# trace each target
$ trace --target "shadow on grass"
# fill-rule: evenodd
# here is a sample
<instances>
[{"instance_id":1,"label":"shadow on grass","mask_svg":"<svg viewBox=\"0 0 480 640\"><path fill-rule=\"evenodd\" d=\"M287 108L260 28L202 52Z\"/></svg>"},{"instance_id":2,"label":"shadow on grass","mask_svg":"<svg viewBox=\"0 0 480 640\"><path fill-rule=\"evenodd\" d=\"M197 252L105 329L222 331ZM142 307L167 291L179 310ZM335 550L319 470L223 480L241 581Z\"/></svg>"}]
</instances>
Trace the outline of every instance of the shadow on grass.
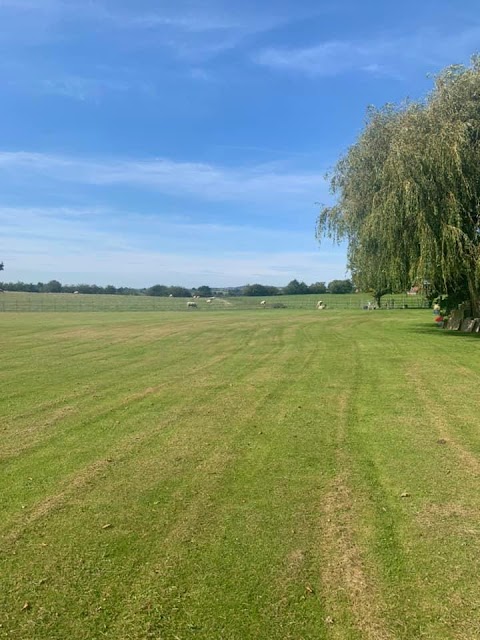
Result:
<instances>
[{"instance_id":1,"label":"shadow on grass","mask_svg":"<svg viewBox=\"0 0 480 640\"><path fill-rule=\"evenodd\" d=\"M475 340L480 340L480 333L463 332L459 331L447 330L443 329L433 326L428 326L421 324L404 328L406 332L411 333L429 335L435 335L445 337L454 337Z\"/></svg>"}]
</instances>

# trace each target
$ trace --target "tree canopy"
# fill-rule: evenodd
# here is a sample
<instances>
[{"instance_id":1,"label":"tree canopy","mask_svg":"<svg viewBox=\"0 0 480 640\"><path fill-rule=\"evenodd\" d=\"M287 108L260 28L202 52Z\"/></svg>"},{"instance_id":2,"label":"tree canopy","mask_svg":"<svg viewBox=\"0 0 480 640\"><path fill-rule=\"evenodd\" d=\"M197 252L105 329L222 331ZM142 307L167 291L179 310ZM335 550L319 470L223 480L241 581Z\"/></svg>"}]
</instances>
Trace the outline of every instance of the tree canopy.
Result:
<instances>
[{"instance_id":1,"label":"tree canopy","mask_svg":"<svg viewBox=\"0 0 480 640\"><path fill-rule=\"evenodd\" d=\"M242 293L246 296L271 296L279 294L279 290L276 286L264 285L256 283L254 284L249 284L244 287Z\"/></svg>"},{"instance_id":2,"label":"tree canopy","mask_svg":"<svg viewBox=\"0 0 480 640\"><path fill-rule=\"evenodd\" d=\"M52 280L47 283L43 286L43 291L49 293L60 293L62 290L62 284L57 280Z\"/></svg>"},{"instance_id":3,"label":"tree canopy","mask_svg":"<svg viewBox=\"0 0 480 640\"><path fill-rule=\"evenodd\" d=\"M352 293L354 288L351 280L347 279L348 280L333 280L329 283L328 288L328 293L341 294Z\"/></svg>"},{"instance_id":4,"label":"tree canopy","mask_svg":"<svg viewBox=\"0 0 480 640\"><path fill-rule=\"evenodd\" d=\"M308 286L304 281L300 282L296 279L294 279L285 286L283 290L284 294L291 295L300 295L305 294L310 292Z\"/></svg>"},{"instance_id":5,"label":"tree canopy","mask_svg":"<svg viewBox=\"0 0 480 640\"><path fill-rule=\"evenodd\" d=\"M317 238L328 236L337 240L348 239L348 264L355 286L379 293L407 289L413 284L428 283L431 295L446 294L454 301L469 300L475 314L480 313L480 57L474 57L470 66L450 66L436 77L433 90L424 101L387 105L380 109L369 108L365 127L356 142L338 162L330 177L331 191L338 197L335 205L322 208L317 223Z\"/></svg>"},{"instance_id":6,"label":"tree canopy","mask_svg":"<svg viewBox=\"0 0 480 640\"><path fill-rule=\"evenodd\" d=\"M206 297L211 297L212 295L212 291L210 286L206 285L202 285L196 289L196 293L201 296Z\"/></svg>"}]
</instances>

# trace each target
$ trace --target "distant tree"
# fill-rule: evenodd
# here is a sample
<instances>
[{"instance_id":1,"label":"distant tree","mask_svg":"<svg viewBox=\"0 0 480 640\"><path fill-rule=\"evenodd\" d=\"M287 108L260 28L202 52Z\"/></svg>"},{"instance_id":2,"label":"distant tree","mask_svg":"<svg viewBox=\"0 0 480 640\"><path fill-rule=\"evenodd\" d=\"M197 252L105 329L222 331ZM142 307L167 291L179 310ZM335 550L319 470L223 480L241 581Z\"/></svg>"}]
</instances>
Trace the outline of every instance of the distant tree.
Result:
<instances>
[{"instance_id":1,"label":"distant tree","mask_svg":"<svg viewBox=\"0 0 480 640\"><path fill-rule=\"evenodd\" d=\"M157 284L147 289L147 295L152 296L154 296L165 297L169 295L169 289L168 287L164 285Z\"/></svg>"},{"instance_id":2,"label":"distant tree","mask_svg":"<svg viewBox=\"0 0 480 640\"><path fill-rule=\"evenodd\" d=\"M309 293L318 294L323 294L327 292L327 288L325 282L315 282L317 283L312 283L308 288Z\"/></svg>"},{"instance_id":3,"label":"distant tree","mask_svg":"<svg viewBox=\"0 0 480 640\"><path fill-rule=\"evenodd\" d=\"M91 285L90 286L90 293L93 294L102 294L105 292L104 288L99 286L95 284Z\"/></svg>"},{"instance_id":4,"label":"distant tree","mask_svg":"<svg viewBox=\"0 0 480 640\"><path fill-rule=\"evenodd\" d=\"M210 287L206 285L202 285L196 289L196 293L201 296L204 297L211 297L212 295L212 291Z\"/></svg>"},{"instance_id":5,"label":"distant tree","mask_svg":"<svg viewBox=\"0 0 480 640\"><path fill-rule=\"evenodd\" d=\"M120 295L139 295L144 294L149 290L141 290L133 288L127 287L121 287L117 288L117 294Z\"/></svg>"},{"instance_id":6,"label":"distant tree","mask_svg":"<svg viewBox=\"0 0 480 640\"><path fill-rule=\"evenodd\" d=\"M76 290L80 292L78 293L85 294L90 294L91 292L91 285L82 283L80 284L78 284Z\"/></svg>"},{"instance_id":7,"label":"distant tree","mask_svg":"<svg viewBox=\"0 0 480 640\"><path fill-rule=\"evenodd\" d=\"M271 296L279 295L280 294L280 290L278 287L271 285L267 285L266 288L267 292L266 295Z\"/></svg>"},{"instance_id":8,"label":"distant tree","mask_svg":"<svg viewBox=\"0 0 480 640\"><path fill-rule=\"evenodd\" d=\"M79 293L88 294L105 294L105 288L95 284L79 284L74 287L74 291L75 290L79 291Z\"/></svg>"},{"instance_id":9,"label":"distant tree","mask_svg":"<svg viewBox=\"0 0 480 640\"><path fill-rule=\"evenodd\" d=\"M104 293L107 294L112 295L117 293L117 288L112 285L107 285L104 289Z\"/></svg>"},{"instance_id":10,"label":"distant tree","mask_svg":"<svg viewBox=\"0 0 480 640\"><path fill-rule=\"evenodd\" d=\"M328 285L328 292L334 294L343 294L352 293L353 289L353 284L351 280L347 279L348 280L335 280L331 281Z\"/></svg>"},{"instance_id":11,"label":"distant tree","mask_svg":"<svg viewBox=\"0 0 480 640\"><path fill-rule=\"evenodd\" d=\"M4 264L2 261L0 264L0 271L3 271L4 269Z\"/></svg>"},{"instance_id":12,"label":"distant tree","mask_svg":"<svg viewBox=\"0 0 480 640\"><path fill-rule=\"evenodd\" d=\"M296 295L309 293L309 289L305 282L299 282L298 280L294 279L285 286L282 292L287 295Z\"/></svg>"},{"instance_id":13,"label":"distant tree","mask_svg":"<svg viewBox=\"0 0 480 640\"><path fill-rule=\"evenodd\" d=\"M62 284L57 280L52 280L50 281L44 285L44 292L51 293L60 293L62 290Z\"/></svg>"},{"instance_id":14,"label":"distant tree","mask_svg":"<svg viewBox=\"0 0 480 640\"><path fill-rule=\"evenodd\" d=\"M279 292L278 288L273 286L268 285L256 284L247 284L243 289L243 295L248 296L255 296L259 297L277 295Z\"/></svg>"},{"instance_id":15,"label":"distant tree","mask_svg":"<svg viewBox=\"0 0 480 640\"><path fill-rule=\"evenodd\" d=\"M74 285L69 285L63 284L62 287L62 292L65 293L74 293L72 292L77 289L76 288Z\"/></svg>"},{"instance_id":16,"label":"distant tree","mask_svg":"<svg viewBox=\"0 0 480 640\"><path fill-rule=\"evenodd\" d=\"M228 288L225 292L225 294L232 297L245 295L244 293L245 287L230 287L232 288ZM245 286L249 286L251 285L247 285Z\"/></svg>"},{"instance_id":17,"label":"distant tree","mask_svg":"<svg viewBox=\"0 0 480 640\"><path fill-rule=\"evenodd\" d=\"M168 290L168 295L171 295L170 294L174 297L191 297L191 291L188 289L184 287L176 286L171 286Z\"/></svg>"},{"instance_id":18,"label":"distant tree","mask_svg":"<svg viewBox=\"0 0 480 640\"><path fill-rule=\"evenodd\" d=\"M4 290L12 291L33 292L38 291L37 285L31 283L17 282L15 283L4 283L1 285Z\"/></svg>"}]
</instances>

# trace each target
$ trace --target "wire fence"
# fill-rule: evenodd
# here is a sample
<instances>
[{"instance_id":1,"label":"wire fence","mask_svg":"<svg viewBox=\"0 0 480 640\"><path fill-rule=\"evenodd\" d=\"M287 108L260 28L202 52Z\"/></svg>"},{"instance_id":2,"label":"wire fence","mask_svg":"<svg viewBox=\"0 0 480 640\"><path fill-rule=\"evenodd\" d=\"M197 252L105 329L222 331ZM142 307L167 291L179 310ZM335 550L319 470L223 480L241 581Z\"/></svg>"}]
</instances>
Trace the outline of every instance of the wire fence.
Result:
<instances>
[{"instance_id":1,"label":"wire fence","mask_svg":"<svg viewBox=\"0 0 480 640\"><path fill-rule=\"evenodd\" d=\"M373 299L366 294L335 294L313 295L273 296L262 299L258 297L219 297L207 299L171 298L144 296L136 296L73 294L53 294L1 292L0 297L0 312L124 312L175 311L190 312L233 311L263 309L292 309L302 310L315 309L320 300L330 309L362 310L373 304ZM423 296L410 296L397 294L382 298L381 308L388 310L429 308L430 304Z\"/></svg>"}]
</instances>

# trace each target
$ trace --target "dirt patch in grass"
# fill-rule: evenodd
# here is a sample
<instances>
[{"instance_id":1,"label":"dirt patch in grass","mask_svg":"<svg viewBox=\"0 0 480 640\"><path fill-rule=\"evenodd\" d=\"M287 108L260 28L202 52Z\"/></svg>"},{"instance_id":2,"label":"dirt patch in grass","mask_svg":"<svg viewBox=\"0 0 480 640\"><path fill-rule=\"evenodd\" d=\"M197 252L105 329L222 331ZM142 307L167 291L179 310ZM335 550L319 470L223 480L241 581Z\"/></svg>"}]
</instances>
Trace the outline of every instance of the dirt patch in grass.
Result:
<instances>
[{"instance_id":1,"label":"dirt patch in grass","mask_svg":"<svg viewBox=\"0 0 480 640\"><path fill-rule=\"evenodd\" d=\"M16 543L30 527L40 520L46 517L54 511L61 508L80 490L94 481L111 463L107 460L99 460L87 466L69 480L68 485L57 493L52 495L38 503L28 510L26 510L20 522L4 536L4 544L9 545Z\"/></svg>"},{"instance_id":2,"label":"dirt patch in grass","mask_svg":"<svg viewBox=\"0 0 480 640\"><path fill-rule=\"evenodd\" d=\"M329 637L342 639L349 636L346 630L348 626L354 634L359 633L361 638L368 640L393 640L394 636L390 632L381 612L386 609L380 595L379 582L373 566L367 564L361 538L364 525L360 516L364 497L354 488L350 473L351 463L349 459L347 441L350 423L356 420L355 409L355 383L352 392L343 394L339 397L338 415L336 467L338 471L322 501L318 534L322 563L322 582L326 616L325 622L329 632Z\"/></svg>"},{"instance_id":3,"label":"dirt patch in grass","mask_svg":"<svg viewBox=\"0 0 480 640\"><path fill-rule=\"evenodd\" d=\"M322 551L326 564L323 574L324 593L330 607L329 618L334 622L340 618L339 611L342 601L347 601L354 627L361 633L361 637L370 640L393 640L393 636L388 629L381 612L381 603L376 582L365 562L362 549L356 539L355 529L359 526L354 508L355 498L346 475L342 473L334 481L323 503ZM332 624L332 637L343 638L345 630Z\"/></svg>"},{"instance_id":4,"label":"dirt patch in grass","mask_svg":"<svg viewBox=\"0 0 480 640\"><path fill-rule=\"evenodd\" d=\"M115 326L109 325L104 327L94 326L82 326L58 331L56 338L70 342L73 340L92 341L108 340L109 343L117 342L126 340L130 341L140 338L150 341L153 339L168 337L182 332L183 331L188 332L190 328L186 325L182 328L175 324L160 324L157 326L139 326L137 331L129 324L122 326Z\"/></svg>"},{"instance_id":5,"label":"dirt patch in grass","mask_svg":"<svg viewBox=\"0 0 480 640\"><path fill-rule=\"evenodd\" d=\"M305 551L301 549L294 549L288 556L287 560L288 564L288 567L291 572L295 572L304 562L305 558Z\"/></svg>"},{"instance_id":6,"label":"dirt patch in grass","mask_svg":"<svg viewBox=\"0 0 480 640\"><path fill-rule=\"evenodd\" d=\"M460 539L463 536L479 535L480 531L480 527L479 523L480 511L458 503L447 503L445 504L430 504L421 509L416 516L416 520L419 525L429 536L437 537L454 536Z\"/></svg>"},{"instance_id":7,"label":"dirt patch in grass","mask_svg":"<svg viewBox=\"0 0 480 640\"><path fill-rule=\"evenodd\" d=\"M42 436L64 420L78 414L78 408L68 405L57 407L41 421L37 419L32 415L28 424L16 425L18 426L9 425L4 428L4 432L8 434L8 438L4 436L0 450L0 460L5 460L13 456L17 456L31 447L33 441L37 442ZM15 437L10 437L13 431Z\"/></svg>"}]
</instances>

